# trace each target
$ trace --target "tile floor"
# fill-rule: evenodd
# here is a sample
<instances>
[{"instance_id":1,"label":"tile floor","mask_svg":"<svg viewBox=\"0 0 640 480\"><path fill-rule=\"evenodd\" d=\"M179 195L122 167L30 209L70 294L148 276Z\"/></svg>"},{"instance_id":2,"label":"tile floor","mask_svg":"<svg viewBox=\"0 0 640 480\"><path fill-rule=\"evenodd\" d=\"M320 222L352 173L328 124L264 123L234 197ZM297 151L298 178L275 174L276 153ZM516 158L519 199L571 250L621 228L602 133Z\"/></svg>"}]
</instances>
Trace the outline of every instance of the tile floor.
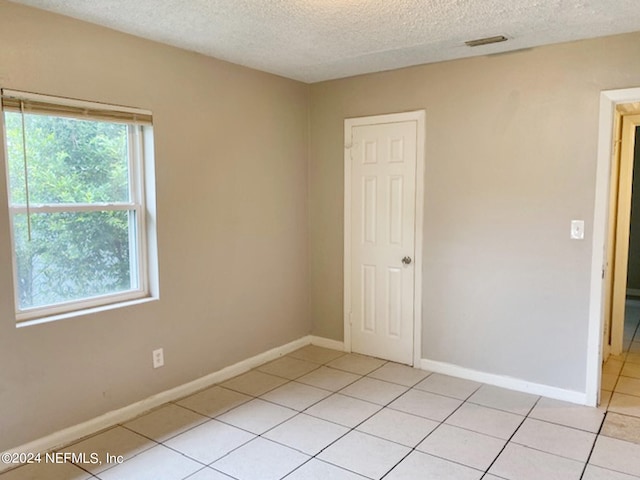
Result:
<instances>
[{"instance_id":1,"label":"tile floor","mask_svg":"<svg viewBox=\"0 0 640 480\"><path fill-rule=\"evenodd\" d=\"M90 479L115 480L359 480L368 479L409 480L501 480L628 480L640 478L640 336L635 337L640 319L640 307L632 307L625 330L627 352L608 361L603 370L603 405L598 410L419 370L368 357L309 346L239 376L83 440L60 451L87 454L87 462L45 463L23 466L0 475L0 480L79 480ZM106 463L106 455L122 455L124 462ZM95 453L102 463L90 464L90 453Z\"/></svg>"}]
</instances>

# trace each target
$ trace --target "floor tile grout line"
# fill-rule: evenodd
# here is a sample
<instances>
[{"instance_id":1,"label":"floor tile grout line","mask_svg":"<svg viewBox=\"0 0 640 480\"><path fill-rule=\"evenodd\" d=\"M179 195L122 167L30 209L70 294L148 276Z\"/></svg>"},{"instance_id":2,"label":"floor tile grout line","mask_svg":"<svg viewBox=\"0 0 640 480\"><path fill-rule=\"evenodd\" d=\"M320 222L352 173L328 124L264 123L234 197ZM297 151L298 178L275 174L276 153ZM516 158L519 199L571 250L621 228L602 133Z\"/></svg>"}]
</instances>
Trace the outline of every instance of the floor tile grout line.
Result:
<instances>
[{"instance_id":1,"label":"floor tile grout line","mask_svg":"<svg viewBox=\"0 0 640 480\"><path fill-rule=\"evenodd\" d=\"M437 426L431 431L427 434L419 441L410 450L407 454L382 476L380 480L384 479L388 475L403 461L410 455L414 452L424 453L416 448L427 439L431 435L441 426L464 405L467 403L468 399L480 389L482 386L481 384L475 391L468 396L466 400L457 399L461 402L459 406L455 408L452 412L439 422ZM448 459L442 459L449 462L456 463ZM462 465L470 468L474 468L467 465ZM415 389L418 391L423 391L419 389ZM437 458L441 458L433 455L431 455ZM438 420L428 419L434 421ZM416 388L414 386L412 389Z\"/></svg>"},{"instance_id":2,"label":"floor tile grout line","mask_svg":"<svg viewBox=\"0 0 640 480\"><path fill-rule=\"evenodd\" d=\"M417 388L417 384L413 387L410 388L423 392L433 394L460 401L465 402L476 404L474 405L485 406L483 405L477 404L469 400L484 384L482 384L478 387L470 394L463 398L453 396L438 392L431 391L429 390L425 390L421 388ZM423 382L418 382L419 384Z\"/></svg>"},{"instance_id":3,"label":"floor tile grout line","mask_svg":"<svg viewBox=\"0 0 640 480\"><path fill-rule=\"evenodd\" d=\"M589 430L584 428L580 428L575 426L568 425L552 421L535 417L527 416L527 418L537 421L560 427L562 427L573 430L583 433L596 434L593 430ZM548 398L547 396L542 398ZM577 406L582 406L581 404ZM607 412L602 412L605 413Z\"/></svg>"},{"instance_id":4,"label":"floor tile grout line","mask_svg":"<svg viewBox=\"0 0 640 480\"><path fill-rule=\"evenodd\" d=\"M386 441L406 448L410 448L409 452L397 463L388 471L384 474L382 478L388 474L393 468L411 453L414 449L388 439L379 437L375 435L370 434L357 430L357 428L379 413L385 408L389 408L389 405L414 387L410 387L409 389L396 397L390 401L385 405L381 406L378 404L373 404L375 405L380 407L380 408L357 424L352 427L350 427L318 417L313 417L316 418L333 423L350 429L346 431L346 432L324 447L318 452L309 459L306 463L310 461L315 458L316 459L343 469L362 476L366 478L365 476L360 473L352 471L341 466L337 465L325 460L318 458L320 454L340 440L345 437L352 432L356 432L361 434L366 435ZM354 383L359 380L357 380L345 386L344 385L343 389ZM334 395L340 392L338 391L334 392ZM289 476L293 471L286 475ZM363 378L367 375L364 375L360 378ZM378 368L382 368L383 365ZM297 468L299 468L303 465L301 465ZM303 411L299 413L304 413ZM420 418L425 418L424 416ZM318 403L323 400L320 400Z\"/></svg>"},{"instance_id":5,"label":"floor tile grout line","mask_svg":"<svg viewBox=\"0 0 640 480\"><path fill-rule=\"evenodd\" d=\"M405 394L416 387L411 387L401 386L407 389L402 392L398 394L389 401L387 403L383 404L372 402L359 397L352 396L347 393L341 393L346 389L364 378L369 378L387 383L391 385L400 386L399 384L396 384L382 380L376 379L365 375L360 379L350 384L335 392L353 398L380 406L383 408L387 408L392 403Z\"/></svg>"},{"instance_id":6,"label":"floor tile grout line","mask_svg":"<svg viewBox=\"0 0 640 480\"><path fill-rule=\"evenodd\" d=\"M302 347L287 354L287 355L297 359L307 361L313 363L318 363L324 365L328 363L344 356L348 354L348 352L334 349L330 348L321 347L311 344L309 344ZM293 355L298 351L305 348L309 347L314 345L314 347L326 350L330 350L339 354L337 356L328 360L322 361L311 360L307 357L302 359L300 356Z\"/></svg>"},{"instance_id":7,"label":"floor tile grout line","mask_svg":"<svg viewBox=\"0 0 640 480\"><path fill-rule=\"evenodd\" d=\"M279 378L285 379L289 381L293 381L298 378L300 378L306 375L318 370L324 365L299 359L294 358L287 355L284 355L272 361L256 367L248 371L254 370L266 374L278 377ZM313 364L316 367L294 378L284 377L283 375L279 375L271 372L260 370L260 368L264 366L279 360L283 359L285 358L289 358Z\"/></svg>"},{"instance_id":8,"label":"floor tile grout line","mask_svg":"<svg viewBox=\"0 0 640 480\"><path fill-rule=\"evenodd\" d=\"M602 421L596 434L588 456L583 467L582 473L579 478L582 480L588 466L597 442L600 436L605 423L608 412L609 411L605 411Z\"/></svg>"},{"instance_id":9,"label":"floor tile grout line","mask_svg":"<svg viewBox=\"0 0 640 480\"><path fill-rule=\"evenodd\" d=\"M365 475L364 474L339 465L337 465L329 461L324 459L318 458L315 456L311 458L305 463L307 463L314 459L345 471L352 473L361 477L368 480L376 480L372 478ZM278 480L283 480L298 468L289 473L284 477ZM299 466L302 467L302 465Z\"/></svg>"},{"instance_id":10,"label":"floor tile grout line","mask_svg":"<svg viewBox=\"0 0 640 480\"><path fill-rule=\"evenodd\" d=\"M182 479L180 480L188 480L194 477L201 472L204 471L212 470L228 476L231 479L236 480L240 480L236 478L238 477L234 477L228 474L226 474L209 466L205 466L205 467L190 474Z\"/></svg>"},{"instance_id":11,"label":"floor tile grout line","mask_svg":"<svg viewBox=\"0 0 640 480\"><path fill-rule=\"evenodd\" d=\"M616 390L620 381L620 377L624 376L622 373L627 362L629 350L623 350L624 357L623 355L622 365L618 374L617 375L616 380L612 389L611 394L605 413L610 412L609 411L614 394L618 393L619 394L626 395ZM640 320L637 320L632 339L631 343L632 343L640 328ZM625 377L628 378L635 378L633 377ZM611 412L617 413L613 411Z\"/></svg>"},{"instance_id":12,"label":"floor tile grout line","mask_svg":"<svg viewBox=\"0 0 640 480\"><path fill-rule=\"evenodd\" d=\"M208 463L204 463L201 461L171 446L161 442L161 445L194 461L198 462L206 467L210 467L211 465L232 452L254 440L257 436L256 434L242 429L239 429L251 434L255 436L254 437L239 445L226 453L220 457ZM234 428L239 428L238 426Z\"/></svg>"},{"instance_id":13,"label":"floor tile grout line","mask_svg":"<svg viewBox=\"0 0 640 480\"><path fill-rule=\"evenodd\" d=\"M511 440L507 442L531 450L549 455L555 457L575 462L582 464L586 464L586 460L580 460L570 457L540 449L541 448L531 446ZM594 445L597 438L597 435L595 435L593 440ZM593 445L589 448L593 449Z\"/></svg>"},{"instance_id":14,"label":"floor tile grout line","mask_svg":"<svg viewBox=\"0 0 640 480\"><path fill-rule=\"evenodd\" d=\"M410 455L415 451L417 450L414 448L416 447L412 448L397 462L379 478L382 480L388 475L401 463Z\"/></svg>"},{"instance_id":15,"label":"floor tile grout line","mask_svg":"<svg viewBox=\"0 0 640 480\"><path fill-rule=\"evenodd\" d=\"M208 467L208 464L205 464L199 460L196 459L161 442L156 442L158 444L150 448L131 457L121 464L114 465L114 466L104 470L95 475L97 479L101 477L97 476L118 466L122 465L136 457L158 446L162 446L172 451L189 460L197 463L203 467L187 475L186 477L183 477L183 479L187 478L193 475L203 469Z\"/></svg>"},{"instance_id":16,"label":"floor tile grout line","mask_svg":"<svg viewBox=\"0 0 640 480\"><path fill-rule=\"evenodd\" d=\"M410 389L415 387L415 386L431 376L434 372L424 370L411 366L405 365L390 361L388 362L369 373L366 376L374 379L384 381L396 385L400 385L406 387ZM410 385L403 384L375 377L371 377L371 375L381 369L385 366L390 364L397 365L409 368L418 370L427 374L422 378L416 382Z\"/></svg>"},{"instance_id":17,"label":"floor tile grout line","mask_svg":"<svg viewBox=\"0 0 640 480\"><path fill-rule=\"evenodd\" d=\"M615 438L613 439L622 440L615 437L608 437L602 433L603 428L609 413L610 412L617 413L609 410L611 398L604 413L603 418L586 462L585 463L580 479L583 478L592 456L597 442L600 437ZM629 351L627 349L621 353L625 354L623 358L621 367L617 375L615 383L612 392L612 398L614 393L619 393L621 392L615 392L621 377L624 376L622 372L626 364ZM632 338L631 343L632 344L640 328L640 319L636 324ZM618 473L624 473L623 471Z\"/></svg>"},{"instance_id":18,"label":"floor tile grout line","mask_svg":"<svg viewBox=\"0 0 640 480\"><path fill-rule=\"evenodd\" d=\"M306 409L318 403L336 393L331 391L322 389L328 393L328 395L310 404L302 410L299 410L290 406L279 403L273 400L268 399L261 397L257 397L254 399L259 399L267 403L268 403L285 408L291 409L299 413L303 413ZM303 384L299 384L307 386L309 385ZM294 382L297 383L299 382Z\"/></svg>"},{"instance_id":19,"label":"floor tile grout line","mask_svg":"<svg viewBox=\"0 0 640 480\"><path fill-rule=\"evenodd\" d=\"M154 443L154 445L152 445L126 459L125 462L130 460L162 444L161 443L129 428L122 424L116 424L112 426L94 434L87 436L80 440L72 444L61 447L53 452L59 452L91 438L105 433L118 427L121 427ZM102 470L98 473L94 474L81 465L74 463L71 464L81 469L96 478L100 478L97 475L101 474L118 466L120 464L115 464ZM17 468L24 466L20 464Z\"/></svg>"},{"instance_id":20,"label":"floor tile grout line","mask_svg":"<svg viewBox=\"0 0 640 480\"><path fill-rule=\"evenodd\" d=\"M141 451L127 459L128 460L133 458L153 448L159 444L158 442L127 428L120 424L116 424L84 437L73 443L51 450L55 453L68 449L91 438L105 433L116 428L121 427L148 440L150 440L155 444ZM81 465L76 463L71 462L71 464L90 474L93 478L97 478L96 474L94 474ZM101 473L114 468L118 464L114 464L98 472ZM9 471L25 466L27 464L21 464L1 474L3 474Z\"/></svg>"},{"instance_id":21,"label":"floor tile grout line","mask_svg":"<svg viewBox=\"0 0 640 480\"><path fill-rule=\"evenodd\" d=\"M522 420L500 450L493 460L486 469L482 478L484 478L489 472L492 467L496 462L510 443L520 428L529 417L529 416L541 400L542 397L538 396L538 398L530 408L528 413L524 416Z\"/></svg>"},{"instance_id":22,"label":"floor tile grout line","mask_svg":"<svg viewBox=\"0 0 640 480\"><path fill-rule=\"evenodd\" d=\"M607 412L605 411L597 432L585 430L567 425L564 425L536 418L530 416L538 403L544 397L540 397L536 403L530 410L526 417L528 419L566 428L583 433L593 434L594 436L593 443L589 454L584 462L580 460L555 453L543 450L527 445L516 442L511 438L508 443L511 442L517 445L544 453L546 453L557 457L575 461L584 464L583 472L587 464L596 441L600 433L599 433L603 426L605 417ZM520 427L520 425L514 434L516 434Z\"/></svg>"},{"instance_id":23,"label":"floor tile grout line","mask_svg":"<svg viewBox=\"0 0 640 480\"><path fill-rule=\"evenodd\" d=\"M254 397L240 404L236 405L229 409L216 414L217 416L215 417L201 413L197 411L187 407L183 407L194 413L196 413L204 416L208 418L208 420L206 421L213 420L217 420L217 417L225 414L235 409L236 408L246 404L256 399L258 397ZM180 432L184 434L187 430L184 432ZM207 422L202 422L205 423Z\"/></svg>"},{"instance_id":24,"label":"floor tile grout line","mask_svg":"<svg viewBox=\"0 0 640 480\"><path fill-rule=\"evenodd\" d=\"M289 472L279 479L280 480L284 480L298 470L308 463L312 461L315 457L311 457L295 468L290 472Z\"/></svg>"},{"instance_id":25,"label":"floor tile grout line","mask_svg":"<svg viewBox=\"0 0 640 480\"><path fill-rule=\"evenodd\" d=\"M182 455L201 464L203 463L165 444L164 442L166 442L201 425L207 422L208 420L200 424L195 426L161 441L151 438L146 435L131 429L123 425L121 426L132 432L142 436L156 443L157 444L133 456L126 461L128 461L142 454L147 452L153 448L160 446L162 446Z\"/></svg>"},{"instance_id":26,"label":"floor tile grout line","mask_svg":"<svg viewBox=\"0 0 640 480\"><path fill-rule=\"evenodd\" d=\"M188 432L212 420L212 418L206 415L198 414L199 416L204 417L203 421L197 424L193 425L186 429L175 433L171 431L172 435L162 440L158 440L151 437L139 431L137 431L130 427L125 424L118 425L132 432L142 436L159 444L172 439L178 436ZM189 409L185 408L187 410L193 413L197 413L198 412L193 412Z\"/></svg>"},{"instance_id":27,"label":"floor tile grout line","mask_svg":"<svg viewBox=\"0 0 640 480\"><path fill-rule=\"evenodd\" d=\"M491 438L492 439L498 440L506 442L506 439L495 435L477 431L470 428L443 422L442 421L442 425L444 425L467 432L473 433ZM434 431L440 426L439 424ZM427 438L425 437L421 442ZM430 434L432 433L434 432L430 432Z\"/></svg>"},{"instance_id":28,"label":"floor tile grout line","mask_svg":"<svg viewBox=\"0 0 640 480\"><path fill-rule=\"evenodd\" d=\"M359 430L356 429L381 412L386 408L398 412L403 413L434 422L439 422L437 420L403 411L394 409L390 406L391 404L414 388L415 387L410 388L393 399L386 404L381 406L381 408L368 417L363 420L358 424L352 427L350 431L356 431L363 434L387 441L407 448L412 448L389 439L383 437ZM428 433L423 439L418 442L418 444L422 442L431 432ZM347 433L351 433L346 431L345 436ZM329 444L326 448L324 449L328 448ZM439 425L442 423L441 421Z\"/></svg>"},{"instance_id":29,"label":"floor tile grout line","mask_svg":"<svg viewBox=\"0 0 640 480\"><path fill-rule=\"evenodd\" d=\"M530 407L527 413L525 414L515 412L512 410L508 410L489 405L477 403L470 400L466 400L465 402L473 405L482 407L486 408L490 408L490 409L523 417L528 417L529 413L531 413L533 407ZM534 407L542 396L537 395L534 395L534 396L538 397L534 403ZM522 391L517 393L523 393ZM534 394L530 394L528 395L532 395Z\"/></svg>"},{"instance_id":30,"label":"floor tile grout line","mask_svg":"<svg viewBox=\"0 0 640 480\"><path fill-rule=\"evenodd\" d=\"M264 440L272 442L282 446L296 451L308 456L309 455L296 449L289 446L268 438L262 436L265 434L290 420L295 417L303 413L303 411L299 411L295 409L288 407L266 400L260 397L276 389L295 381L295 379L287 379L288 381L281 385L277 386L272 389L260 394L261 396L257 396L251 395L245 392L241 392L227 387L222 386L222 384L216 384L223 388L252 397L251 399L226 411L221 413L216 417L208 417L214 420L216 420L227 425L241 430L254 435L254 437L226 453L222 456L209 463L206 467L212 468L217 471L220 471L214 468L213 464L240 448L255 440L257 438L263 438ZM266 431L259 434L244 429L236 425L231 424L219 419L218 417L225 414L230 412L237 408L250 402L250 401L258 399L266 402L283 408L287 408L297 413L294 414L294 415L271 427ZM305 408L310 408L311 406L316 404L329 397L324 398ZM316 456L310 456L311 457L297 468L298 468L306 463ZM311 371L316 371L321 367L325 365L320 363L317 368ZM272 376L272 374L265 372L260 372L268 374ZM330 396L337 392L333 392L328 396ZM299 378L307 374L302 374ZM222 472L226 475L231 476L226 473ZM253 370L257 370L258 366ZM277 378L283 378L282 376Z\"/></svg>"},{"instance_id":31,"label":"floor tile grout line","mask_svg":"<svg viewBox=\"0 0 640 480\"><path fill-rule=\"evenodd\" d=\"M295 381L296 380L290 380L283 384L273 388L273 389L260 394L261 396L256 396L243 392L233 390L227 387L222 387L233 391L239 393L252 397L251 399L246 401L227 410L214 417L207 416L209 419L216 420L227 425L234 427L252 434L254 435L261 436L277 427L291 419L301 414L306 412L306 410L328 398L333 395L340 391L334 391L322 389L328 392L330 392L328 396L321 399L306 407L302 410L298 410L264 399L260 397L274 390ZM261 434L257 434L254 432L249 431L220 419L219 417L236 409L241 406L245 405L250 402L257 399L265 402L282 408L286 408L295 412L297 412L293 416L283 421L278 424L271 427L267 430ZM344 386L343 389L359 380L359 379ZM330 422L338 425L345 426L334 422ZM296 382L302 385L306 385L299 382ZM329 421L329 420L322 419L322 420ZM314 388L320 388L319 386ZM318 416L313 418L319 418ZM179 433L185 433L187 431ZM371 403L370 401L366 403ZM376 403L372 405L377 405Z\"/></svg>"},{"instance_id":32,"label":"floor tile grout line","mask_svg":"<svg viewBox=\"0 0 640 480\"><path fill-rule=\"evenodd\" d=\"M625 365L627 364L628 350L621 352L624 354L621 367L617 375L615 383L611 392L611 397L607 406L604 412L603 419L595 436L594 441L582 471L580 478L581 480L583 478L592 456L599 438L604 435L602 433L603 428L610 410L609 411L610 404L617 387ZM636 323L636 324L632 338L631 343L632 344L640 328L640 318Z\"/></svg>"},{"instance_id":33,"label":"floor tile grout line","mask_svg":"<svg viewBox=\"0 0 640 480\"><path fill-rule=\"evenodd\" d=\"M484 478L488 476L486 475L491 475L500 480L508 480L510 479L494 474L496 473L492 473L484 472L483 475L480 480L486 479Z\"/></svg>"},{"instance_id":34,"label":"floor tile grout line","mask_svg":"<svg viewBox=\"0 0 640 480\"><path fill-rule=\"evenodd\" d=\"M162 443L142 433L136 431L132 429L124 424L123 424L118 425L128 430L133 433L135 433L159 445ZM155 444L154 447L156 446Z\"/></svg>"},{"instance_id":35,"label":"floor tile grout line","mask_svg":"<svg viewBox=\"0 0 640 480\"><path fill-rule=\"evenodd\" d=\"M353 370L348 370L339 368L329 365L323 365L327 368L341 372L348 373L361 376L362 377L368 376L371 373L375 371L390 362L385 362L384 364L366 373L362 373L351 371Z\"/></svg>"},{"instance_id":36,"label":"floor tile grout line","mask_svg":"<svg viewBox=\"0 0 640 480\"><path fill-rule=\"evenodd\" d=\"M410 448L409 452L385 474L385 476L399 463L407 457L411 452L416 451L417 446L432 433L441 425L463 405L466 403L469 398L483 386L483 383L465 398L467 399L462 399L456 398L456 400L461 401L461 404L443 420L442 420L434 430L425 436L422 440L417 443L415 447L411 448L388 439L380 437L357 430L356 429L361 425L377 414L385 408L390 408L389 405L402 395L406 394L409 390L414 389L417 391L423 391L423 390L415 388L415 386L409 388L404 392L400 394L393 399L389 401L386 405L382 405L380 409L379 409L371 415L360 422L360 423L353 427L335 440L335 441L326 446L315 455L309 458L306 463L312 458L315 458L327 448L348 434L353 431L357 431L360 433L394 443L398 445L402 446L406 448ZM296 411L295 409L290 409L296 412L294 416L287 419L272 427L268 430L260 434L256 434L253 432L248 431L234 425L228 424L233 427L246 431L251 434L256 436L250 440L237 447L221 457L208 464L207 466L211 467L213 463L214 463L223 458L238 448L254 440L259 436L267 440L281 445L287 448L292 448L290 446L282 444L279 442L263 437L263 435L274 429L298 415L305 412ZM159 443L164 446L173 450L182 455L188 457L186 458L192 459L192 458L187 455L168 446L161 442ZM365 377L364 375L359 379L355 380L351 383L341 388L343 389ZM247 402L244 402L240 405L226 411L228 412L233 410L233 409L238 407L247 403L252 400L247 400ZM167 441L177 436L190 430L190 429L177 435L173 436L163 441ZM433 394L449 398L453 398L445 396L447 395L442 395L434 392L426 392L429 393L433 393ZM332 394L340 393L341 390L332 392ZM442 459L454 463L458 463L444 458ZM260 398L254 396L248 395L253 399ZM290 381L280 386L283 386L290 382L295 380L288 380ZM429 420L431 420L426 417L422 417L417 415L413 415L422 418L426 418ZM218 419L215 417L207 417L210 419ZM459 464L467 467L474 468L460 463ZM302 454L309 455L304 452L300 451ZM227 423L221 420L217 420L223 423ZM197 425L191 428L195 428L200 425ZM315 403L320 403L323 399ZM312 404L306 408L311 408ZM298 451L300 450L294 448L292 449ZM199 463L202 463L197 460L193 459ZM326 421L331 421L324 419L320 419ZM227 412L220 413L222 415ZM267 394L266 392L261 395ZM377 406L381 406L378 403ZM490 406L485 408L491 408ZM417 382L416 385L419 383L421 382ZM279 388L278 386L274 388ZM244 392L239 392L245 394ZM441 457L433 456L439 458ZM281 405L275 404L279 406ZM154 441L156 440L150 439ZM336 423L332 422L330 423Z\"/></svg>"},{"instance_id":37,"label":"floor tile grout line","mask_svg":"<svg viewBox=\"0 0 640 480\"><path fill-rule=\"evenodd\" d=\"M290 449L294 450L310 457L310 458L291 472L286 475L287 476L298 468L299 468L306 463L308 463L311 459L315 458L327 448L345 436L352 431L354 431L356 427L363 423L376 414L384 407L382 407L364 420L356 426L348 430L342 435L332 442L326 446L315 455L311 456L310 455L289 446L263 436L264 435L274 429L290 420L296 416L303 414L307 410L318 403L319 403L333 395L337 394L340 390L336 391L331 391L330 395L306 407L304 410L300 411L286 407L296 412L295 415L273 426L264 432L260 434L256 434L253 432L247 432L256 436L242 445L231 451L219 458L207 465L214 469L213 464L230 454L230 453L247 444L259 437L265 439L263 440L269 441ZM354 383L358 381L362 378L364 378L364 375L355 374L361 377L351 382L343 387L341 388L343 389ZM288 380L290 381L273 389L263 393L260 395L264 395L274 390L291 382L296 380ZM329 420L318 418L320 417L313 417L318 419L326 421L348 428L347 426L339 424L335 422L330 422ZM246 431L246 430L231 424L226 424L240 429ZM314 369L313 371L317 370L322 366L326 366L325 364L318 366L318 369ZM227 423L217 418L213 418L223 423ZM253 397L253 399L262 399L259 397ZM280 404L273 403L274 405L281 406ZM227 411L233 411L233 408ZM239 392L239 393L247 394L243 392ZM303 375L297 378L301 378ZM337 368L333 370L338 370ZM347 373L352 373L351 371ZM301 383L300 381L296 383ZM320 388L319 386L315 388ZM267 401L266 399L262 401ZM243 405L247 403L246 401ZM370 401L366 403L371 403ZM380 406L375 404L373 405ZM337 357L340 358L342 357ZM331 367L326 367L329 368ZM264 373L266 372L261 372ZM302 384L305 385L307 384ZM273 402L268 402L271 403ZM236 408L238 407L233 407ZM341 468L343 467L338 467ZM357 472L352 472L355 473Z\"/></svg>"},{"instance_id":38,"label":"floor tile grout line","mask_svg":"<svg viewBox=\"0 0 640 480\"><path fill-rule=\"evenodd\" d=\"M349 434L355 431L357 427L361 425L367 421L385 408L387 406L383 406L372 414L353 427L349 427L345 425L339 424L337 422L333 422L329 420L318 417L313 417L315 418L348 428L348 430L331 442L324 447L314 455L305 462L291 472L290 472L282 478L282 480L299 468L303 465L309 462L313 459L327 463L334 466L361 476L364 478L368 478L360 473L352 471L348 469L325 460L318 458L321 453ZM366 434L365 432L356 431L359 433ZM339 392L334 392L334 395L338 393ZM293 448L288 446L287 446L289 448ZM346 388L347 386L342 388Z\"/></svg>"}]
</instances>

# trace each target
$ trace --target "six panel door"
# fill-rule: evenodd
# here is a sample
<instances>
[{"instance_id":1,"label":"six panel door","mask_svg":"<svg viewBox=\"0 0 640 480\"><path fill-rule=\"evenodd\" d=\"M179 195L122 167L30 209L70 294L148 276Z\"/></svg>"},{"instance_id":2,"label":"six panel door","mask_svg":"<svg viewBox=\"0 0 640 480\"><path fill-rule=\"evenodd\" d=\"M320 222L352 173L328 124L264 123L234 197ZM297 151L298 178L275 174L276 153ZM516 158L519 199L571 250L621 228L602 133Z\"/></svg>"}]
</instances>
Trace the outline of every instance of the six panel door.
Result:
<instances>
[{"instance_id":1,"label":"six panel door","mask_svg":"<svg viewBox=\"0 0 640 480\"><path fill-rule=\"evenodd\" d=\"M407 364L413 364L414 284L415 206L417 124L413 121L353 126L351 132L351 343L352 351Z\"/></svg>"}]
</instances>

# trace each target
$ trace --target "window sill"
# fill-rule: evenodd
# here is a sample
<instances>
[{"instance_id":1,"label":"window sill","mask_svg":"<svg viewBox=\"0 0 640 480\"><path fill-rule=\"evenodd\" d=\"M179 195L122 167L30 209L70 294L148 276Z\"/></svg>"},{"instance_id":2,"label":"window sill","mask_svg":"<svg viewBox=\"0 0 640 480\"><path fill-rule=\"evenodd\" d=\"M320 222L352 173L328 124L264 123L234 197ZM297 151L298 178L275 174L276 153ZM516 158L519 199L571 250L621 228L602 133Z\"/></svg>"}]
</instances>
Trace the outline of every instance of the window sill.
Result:
<instances>
[{"instance_id":1,"label":"window sill","mask_svg":"<svg viewBox=\"0 0 640 480\"><path fill-rule=\"evenodd\" d=\"M43 324L56 321L90 315L121 308L153 302L159 299L157 296L147 296L147 297L124 301L95 307L87 308L75 311L62 313L49 316L21 321L16 324L16 328L20 328Z\"/></svg>"}]
</instances>

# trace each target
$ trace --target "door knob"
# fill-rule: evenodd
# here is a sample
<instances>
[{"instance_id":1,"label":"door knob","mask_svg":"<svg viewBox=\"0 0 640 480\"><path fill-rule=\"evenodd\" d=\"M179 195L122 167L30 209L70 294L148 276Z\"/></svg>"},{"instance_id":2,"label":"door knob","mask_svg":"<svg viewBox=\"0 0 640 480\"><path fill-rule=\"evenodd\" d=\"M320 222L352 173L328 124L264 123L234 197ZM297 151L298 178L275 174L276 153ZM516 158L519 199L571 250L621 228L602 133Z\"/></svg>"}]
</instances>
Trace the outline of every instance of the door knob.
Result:
<instances>
[{"instance_id":1,"label":"door knob","mask_svg":"<svg viewBox=\"0 0 640 480\"><path fill-rule=\"evenodd\" d=\"M402 263L406 265L407 265L411 264L412 260L411 257L407 256L406 256L402 259Z\"/></svg>"}]
</instances>

